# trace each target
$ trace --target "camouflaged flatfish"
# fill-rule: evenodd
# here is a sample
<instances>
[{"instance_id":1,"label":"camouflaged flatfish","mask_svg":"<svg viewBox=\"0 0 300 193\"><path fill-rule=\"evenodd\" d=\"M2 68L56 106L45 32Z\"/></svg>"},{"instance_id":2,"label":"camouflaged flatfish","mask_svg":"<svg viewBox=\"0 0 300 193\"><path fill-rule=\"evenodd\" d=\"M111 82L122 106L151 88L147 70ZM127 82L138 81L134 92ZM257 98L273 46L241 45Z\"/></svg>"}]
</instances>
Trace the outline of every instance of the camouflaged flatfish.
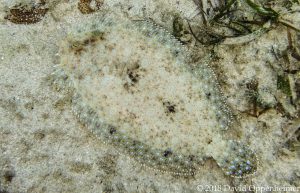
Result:
<instances>
[{"instance_id":1,"label":"camouflaged flatfish","mask_svg":"<svg viewBox=\"0 0 300 193\"><path fill-rule=\"evenodd\" d=\"M72 105L75 113L80 121L93 131L101 140L116 146L119 152L128 154L136 160L144 165L159 171L188 175L195 173L206 158L211 156L228 175L241 177L253 173L257 167L255 155L247 146L235 141L226 140L222 138L222 133L229 127L232 120L231 110L227 107L214 74L207 62L195 63L189 62L189 54L186 48L165 30L149 22L143 21L132 21L113 14L108 15L96 14L74 27L61 45L59 53L61 60L56 72L57 78L56 83L72 91Z\"/></svg>"}]
</instances>

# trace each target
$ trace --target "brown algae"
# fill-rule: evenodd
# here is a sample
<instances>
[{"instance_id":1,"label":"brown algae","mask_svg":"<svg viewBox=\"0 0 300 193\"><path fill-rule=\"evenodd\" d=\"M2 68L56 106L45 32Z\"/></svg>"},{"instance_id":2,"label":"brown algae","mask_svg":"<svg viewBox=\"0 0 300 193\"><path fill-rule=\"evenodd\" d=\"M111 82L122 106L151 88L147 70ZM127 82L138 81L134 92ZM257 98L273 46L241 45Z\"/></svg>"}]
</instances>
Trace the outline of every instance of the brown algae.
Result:
<instances>
[{"instance_id":1,"label":"brown algae","mask_svg":"<svg viewBox=\"0 0 300 193\"><path fill-rule=\"evenodd\" d=\"M38 22L42 20L42 19L48 11L49 9L44 7L45 3L46 2L42 2L42 3L35 5L21 5L23 4L16 5L10 9L8 14L5 17L5 18L13 23L18 24L33 24Z\"/></svg>"},{"instance_id":2,"label":"brown algae","mask_svg":"<svg viewBox=\"0 0 300 193\"><path fill-rule=\"evenodd\" d=\"M95 7L94 5L94 8L91 4L94 2L91 0L80 0L78 3L78 8L82 14L89 14L94 12L101 8L103 4L103 0L94 0Z\"/></svg>"}]
</instances>

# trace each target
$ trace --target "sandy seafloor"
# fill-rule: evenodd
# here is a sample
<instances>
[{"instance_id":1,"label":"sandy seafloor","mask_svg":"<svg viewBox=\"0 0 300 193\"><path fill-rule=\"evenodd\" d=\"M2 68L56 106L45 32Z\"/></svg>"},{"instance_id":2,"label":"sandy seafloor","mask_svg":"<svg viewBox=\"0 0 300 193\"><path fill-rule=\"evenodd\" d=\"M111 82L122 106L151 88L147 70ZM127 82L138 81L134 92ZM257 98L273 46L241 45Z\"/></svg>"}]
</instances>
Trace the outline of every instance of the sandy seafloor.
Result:
<instances>
[{"instance_id":1,"label":"sandy seafloor","mask_svg":"<svg viewBox=\"0 0 300 193\"><path fill-rule=\"evenodd\" d=\"M57 55L59 42L66 36L71 25L79 22L84 17L91 16L81 14L77 7L77 1L52 1L56 4L39 23L28 25L20 25L12 23L4 19L7 9L21 1L0 0L0 193L25 192L125 192L166 193L201 192L201 188L210 186L210 192L248 192L241 190L218 189L222 187L235 187L240 188L250 186L258 188L266 188L285 187L290 188L290 192L295 192L292 188L300 187L300 171L299 146L292 148L286 145L287 138L286 133L295 132L300 126L297 104L297 87L293 95L294 104L290 104L290 100L277 89L277 74L282 71L283 60L281 56L288 46L287 33L286 27L279 25L257 39L249 43L241 45L219 45L214 47L218 60L214 60L212 64L218 76L224 93L238 120L238 126L232 133L251 147L257 154L260 164L256 175L243 179L227 177L213 160L207 160L194 176L186 177L160 173L142 167L134 162L125 155L118 155L115 147L104 144L86 128L78 122L71 110L71 106L66 101L64 94L52 89L48 81L50 76L59 60ZM172 23L175 13L184 18L195 14L195 5L187 0L178 2L174 1L155 1L147 4L132 0L124 1L113 0L105 1L105 5L116 11L120 11L135 19L150 17L156 22L172 32ZM258 81L260 95L263 103L272 106L258 116L252 116L245 112L251 111L251 103L245 98L246 88L245 83L254 78ZM300 13L296 11L287 16L300 27ZM299 71L289 76L295 83L299 78ZM299 66L299 61L292 60L292 66ZM195 45L191 43L187 46L191 48ZM195 48L197 52L201 52L201 48Z\"/></svg>"}]
</instances>

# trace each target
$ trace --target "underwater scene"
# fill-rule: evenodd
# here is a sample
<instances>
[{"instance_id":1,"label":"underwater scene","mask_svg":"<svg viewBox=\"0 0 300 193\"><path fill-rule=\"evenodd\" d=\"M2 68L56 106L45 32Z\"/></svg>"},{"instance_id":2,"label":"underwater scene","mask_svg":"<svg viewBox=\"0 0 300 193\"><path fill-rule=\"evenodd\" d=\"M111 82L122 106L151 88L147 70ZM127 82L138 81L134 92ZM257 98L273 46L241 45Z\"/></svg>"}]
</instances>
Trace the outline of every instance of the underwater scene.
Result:
<instances>
[{"instance_id":1,"label":"underwater scene","mask_svg":"<svg viewBox=\"0 0 300 193\"><path fill-rule=\"evenodd\" d=\"M300 0L125 0L0 0L0 193L49 193L55 192L90 193L182 193L215 192L259 193L274 192L300 192Z\"/></svg>"}]
</instances>

